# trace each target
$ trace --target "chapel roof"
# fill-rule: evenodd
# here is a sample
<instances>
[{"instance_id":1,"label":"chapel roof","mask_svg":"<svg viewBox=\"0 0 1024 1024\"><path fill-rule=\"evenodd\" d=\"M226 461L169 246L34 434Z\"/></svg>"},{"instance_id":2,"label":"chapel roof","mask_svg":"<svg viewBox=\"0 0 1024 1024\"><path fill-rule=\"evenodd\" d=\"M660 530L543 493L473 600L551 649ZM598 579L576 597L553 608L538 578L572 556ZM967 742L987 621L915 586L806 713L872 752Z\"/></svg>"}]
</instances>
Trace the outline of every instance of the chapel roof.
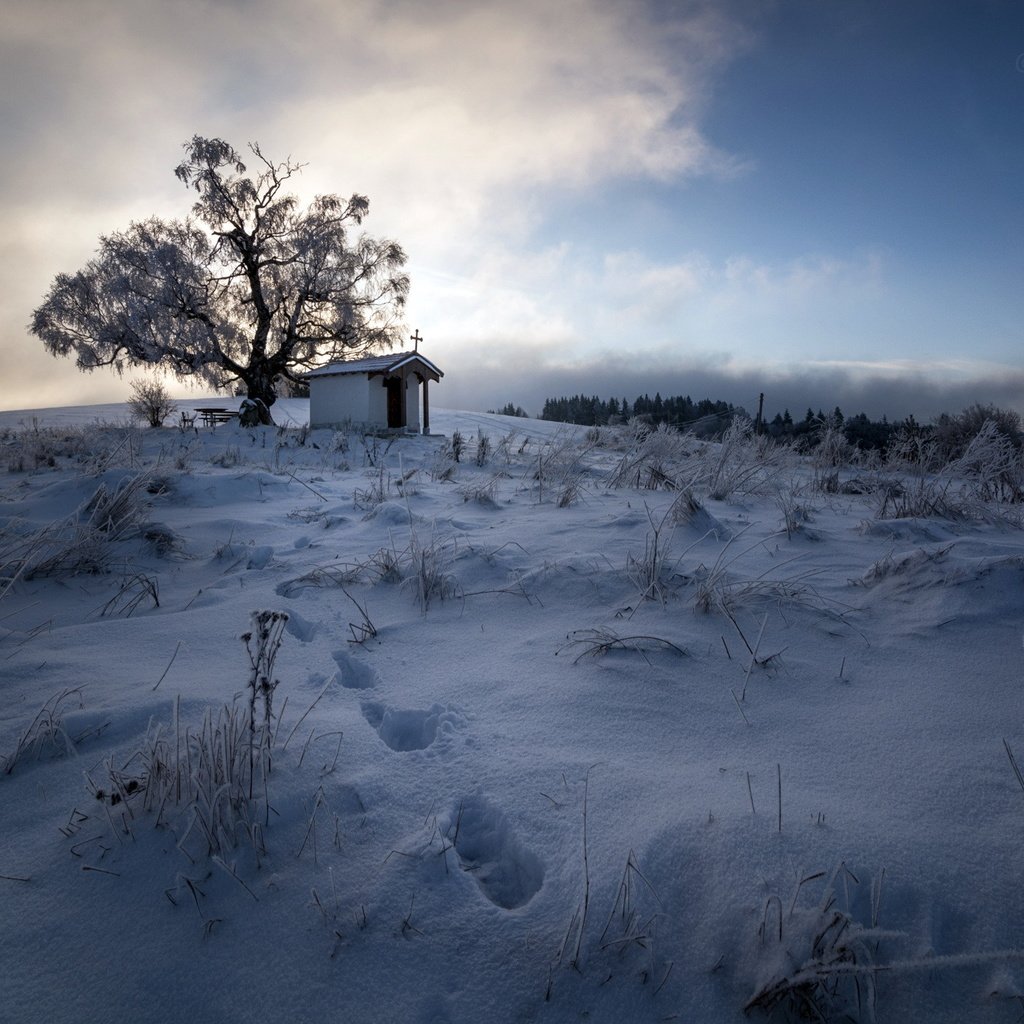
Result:
<instances>
[{"instance_id":1,"label":"chapel roof","mask_svg":"<svg viewBox=\"0 0 1024 1024\"><path fill-rule=\"evenodd\" d=\"M416 351L408 351L335 362L308 372L305 377L332 376L350 374L366 374L371 375L395 373L407 365L418 362L439 378L443 375L443 371Z\"/></svg>"}]
</instances>

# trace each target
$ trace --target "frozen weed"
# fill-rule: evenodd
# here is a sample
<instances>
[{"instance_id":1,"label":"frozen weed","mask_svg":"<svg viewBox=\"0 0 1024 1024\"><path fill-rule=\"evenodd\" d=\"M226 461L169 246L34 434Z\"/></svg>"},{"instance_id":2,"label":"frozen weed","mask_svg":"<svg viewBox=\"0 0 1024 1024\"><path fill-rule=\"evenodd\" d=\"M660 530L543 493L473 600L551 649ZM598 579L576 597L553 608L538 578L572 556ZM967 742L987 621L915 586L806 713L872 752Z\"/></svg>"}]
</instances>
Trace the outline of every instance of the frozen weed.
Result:
<instances>
[{"instance_id":1,"label":"frozen weed","mask_svg":"<svg viewBox=\"0 0 1024 1024\"><path fill-rule=\"evenodd\" d=\"M809 456L813 472L812 487L825 494L836 494L840 489L839 469L853 463L856 453L854 447L848 442L840 424L831 416L827 416L814 436L816 443Z\"/></svg>"},{"instance_id":2,"label":"frozen weed","mask_svg":"<svg viewBox=\"0 0 1024 1024\"><path fill-rule=\"evenodd\" d=\"M875 491L881 496L876 518L939 518L957 522L972 520L1010 522L1018 526L1020 517L1008 515L1006 507L1024 502L1024 465L1021 453L993 422L985 422L958 457L947 463L941 461L942 448L936 441L913 434L900 433L889 446L889 473L881 474Z\"/></svg>"},{"instance_id":3,"label":"frozen weed","mask_svg":"<svg viewBox=\"0 0 1024 1024\"><path fill-rule=\"evenodd\" d=\"M140 802L144 811L156 814L156 825L173 825L179 832L177 847L194 863L206 856L216 858L242 841L251 846L258 858L265 853L264 830L269 821L268 783L275 734L273 697L279 683L273 674L288 615L278 611L259 611L252 613L252 629L242 636L249 660L248 700L207 710L197 731L181 727L180 700L175 703L173 723L169 731L158 725L150 728L142 748L117 768L111 759L105 763L106 781L102 786L86 776L93 795L101 805L114 834L130 834L135 805Z\"/></svg>"},{"instance_id":4,"label":"frozen weed","mask_svg":"<svg viewBox=\"0 0 1024 1024\"><path fill-rule=\"evenodd\" d=\"M287 514L288 519L309 524L314 523L325 525L327 514L322 506L308 506L291 510Z\"/></svg>"},{"instance_id":5,"label":"frozen weed","mask_svg":"<svg viewBox=\"0 0 1024 1024\"><path fill-rule=\"evenodd\" d=\"M908 484L900 481L891 481L883 486L880 493L881 501L876 514L877 519L938 518L954 521L965 521L969 515L955 493L952 480L922 474Z\"/></svg>"},{"instance_id":6,"label":"frozen weed","mask_svg":"<svg viewBox=\"0 0 1024 1024\"><path fill-rule=\"evenodd\" d=\"M346 584L364 581L374 583L397 583L404 589L412 590L424 614L434 600L444 600L461 594L461 588L456 577L449 571L455 556L456 544L453 538L439 539L432 530L428 540L415 528L411 526L409 544L399 549L392 538L391 544L380 548L364 562L339 567L334 566L318 569L289 585L289 590L300 588L303 584L319 586L330 585L342 587Z\"/></svg>"},{"instance_id":7,"label":"frozen weed","mask_svg":"<svg viewBox=\"0 0 1024 1024\"><path fill-rule=\"evenodd\" d=\"M319 588L337 587L342 588L348 585L359 583L372 583L380 581L398 582L397 565L397 554L393 548L382 548L363 562L333 562L328 565L315 567L308 572L279 586L278 592L281 596L292 597L310 587Z\"/></svg>"},{"instance_id":8,"label":"frozen weed","mask_svg":"<svg viewBox=\"0 0 1024 1024\"><path fill-rule=\"evenodd\" d=\"M664 916L664 905L653 885L640 868L636 854L630 849L604 929L595 942L585 942L590 886L587 841L587 796L584 792L584 867L585 879L583 900L573 917L561 946L549 968L545 1001L550 1001L554 985L554 969L566 963L582 975L588 954L596 960L603 978L599 985L605 985L617 974L636 979L641 986L651 985L652 995L656 996L670 976L674 963L657 956L657 932L659 923ZM587 954L584 945L592 947Z\"/></svg>"},{"instance_id":9,"label":"frozen weed","mask_svg":"<svg viewBox=\"0 0 1024 1024\"><path fill-rule=\"evenodd\" d=\"M240 449L237 445L229 445L222 451L211 455L209 460L211 464L227 469L236 467L244 461Z\"/></svg>"},{"instance_id":10,"label":"frozen weed","mask_svg":"<svg viewBox=\"0 0 1024 1024\"><path fill-rule=\"evenodd\" d=\"M640 600L658 600L664 603L668 595L668 584L667 579L678 560L673 561L671 555L673 529L671 525L672 512L671 508L657 522L650 509L645 506L650 528L645 539L645 548L643 556L638 558L631 554L627 556L626 574L631 583L638 588Z\"/></svg>"},{"instance_id":11,"label":"frozen weed","mask_svg":"<svg viewBox=\"0 0 1024 1024\"><path fill-rule=\"evenodd\" d=\"M948 465L947 471L951 476L964 478L971 497L982 502L1005 502L1018 503L1024 500L1024 468L1020 451L1006 435L999 430L995 422L987 420L976 435L972 438L963 454Z\"/></svg>"},{"instance_id":12,"label":"frozen weed","mask_svg":"<svg viewBox=\"0 0 1024 1024\"><path fill-rule=\"evenodd\" d=\"M453 462L457 463L461 462L462 457L465 452L465 440L459 430L455 430L450 439L446 442L445 446Z\"/></svg>"},{"instance_id":13,"label":"frozen weed","mask_svg":"<svg viewBox=\"0 0 1024 1024\"><path fill-rule=\"evenodd\" d=\"M478 428L478 432L475 459L477 466L482 467L486 465L489 460L491 452L490 438L482 430Z\"/></svg>"},{"instance_id":14,"label":"frozen weed","mask_svg":"<svg viewBox=\"0 0 1024 1024\"><path fill-rule=\"evenodd\" d=\"M353 597L345 587L341 586L342 591L356 607L360 616L360 623L349 622L349 627L352 637L348 643L361 645L372 639L377 639L378 631L369 616L365 602L361 604Z\"/></svg>"},{"instance_id":15,"label":"frozen weed","mask_svg":"<svg viewBox=\"0 0 1024 1024\"><path fill-rule=\"evenodd\" d=\"M689 488L680 491L670 508L671 521L677 525L689 524L695 522L704 510L703 505Z\"/></svg>"},{"instance_id":16,"label":"frozen weed","mask_svg":"<svg viewBox=\"0 0 1024 1024\"><path fill-rule=\"evenodd\" d=\"M586 657L598 657L616 649L629 651L640 654L648 664L647 652L654 650L670 650L682 656L686 656L686 651L670 641L660 637L648 635L637 635L621 636L614 631L606 628L577 630L567 635L567 641L555 654L572 649L578 650L572 664L576 664Z\"/></svg>"},{"instance_id":17,"label":"frozen weed","mask_svg":"<svg viewBox=\"0 0 1024 1024\"><path fill-rule=\"evenodd\" d=\"M75 753L75 741L65 729L63 718L69 701L76 699L78 709L83 707L80 688L65 689L51 697L43 706L20 736L11 754L0 755L0 770L5 775L10 775L19 762L29 759L37 760L45 754L53 756Z\"/></svg>"},{"instance_id":18,"label":"frozen weed","mask_svg":"<svg viewBox=\"0 0 1024 1024\"><path fill-rule=\"evenodd\" d=\"M732 618L731 610L739 600L753 598L765 598L803 601L810 598L819 609L829 614L840 614L829 611L826 600L814 591L808 580L823 572L819 567L793 574L784 574L784 569L800 559L799 555L785 560L752 577L733 577L728 570L748 552L762 545L763 541L756 542L730 556L731 545L743 534L737 534L724 547L711 567L699 566L692 577L695 584L694 607L704 613L719 611Z\"/></svg>"},{"instance_id":19,"label":"frozen weed","mask_svg":"<svg viewBox=\"0 0 1024 1024\"><path fill-rule=\"evenodd\" d=\"M822 898L812 906L801 905L801 896L808 885L827 876L823 871L800 878L788 906L775 894L768 897L760 914L754 992L743 1007L745 1014L757 1009L769 1015L780 1009L791 1019L828 1021L874 1021L877 1001L876 979L877 975L977 967L1000 961L1023 959L1024 954L1014 949L937 956L931 953L922 957L893 958L888 947L908 940L905 932L886 930L879 927L884 869L873 879L866 893L858 876L841 862L826 882Z\"/></svg>"},{"instance_id":20,"label":"frozen weed","mask_svg":"<svg viewBox=\"0 0 1024 1024\"><path fill-rule=\"evenodd\" d=\"M553 497L559 507L567 507L578 499L582 491L586 470L583 460L586 454L592 450L594 443L585 441L581 445L577 436L571 431L560 431L545 443L536 457L532 476L537 485L538 502L543 503L546 492L549 497Z\"/></svg>"},{"instance_id":21,"label":"frozen weed","mask_svg":"<svg viewBox=\"0 0 1024 1024\"><path fill-rule=\"evenodd\" d=\"M155 555L160 558L167 558L173 555L178 555L184 550L185 544L183 538L168 527L159 523L147 523L142 528L142 537L152 548Z\"/></svg>"},{"instance_id":22,"label":"frozen weed","mask_svg":"<svg viewBox=\"0 0 1024 1024\"><path fill-rule=\"evenodd\" d=\"M954 546L955 541L929 548L923 548L897 556L892 552L872 564L856 583L866 586L871 586L895 576L919 574L923 568L944 562L949 552Z\"/></svg>"},{"instance_id":23,"label":"frozen weed","mask_svg":"<svg viewBox=\"0 0 1024 1024\"><path fill-rule=\"evenodd\" d=\"M433 482L449 482L455 478L457 471L456 461L453 457L449 446L446 442L435 454L430 467L430 477Z\"/></svg>"},{"instance_id":24,"label":"frozen weed","mask_svg":"<svg viewBox=\"0 0 1024 1024\"><path fill-rule=\"evenodd\" d=\"M33 532L23 533L11 528L0 540L0 600L18 580L45 577L63 577L104 572L111 556L112 545L135 532L144 512L151 480L148 473L140 473L110 490L102 482L92 496L75 513Z\"/></svg>"},{"instance_id":25,"label":"frozen weed","mask_svg":"<svg viewBox=\"0 0 1024 1024\"><path fill-rule=\"evenodd\" d=\"M195 440L189 443L180 445L173 455L173 466L178 472L187 473L191 471L194 458L200 450L200 445Z\"/></svg>"},{"instance_id":26,"label":"frozen weed","mask_svg":"<svg viewBox=\"0 0 1024 1024\"><path fill-rule=\"evenodd\" d=\"M454 539L439 540L432 531L429 540L425 540L412 528L410 535L410 543L405 553L402 586L413 591L424 615L434 600L444 600L458 595L461 589L456 577L449 571L455 557L456 545Z\"/></svg>"},{"instance_id":27,"label":"frozen weed","mask_svg":"<svg viewBox=\"0 0 1024 1024\"><path fill-rule=\"evenodd\" d=\"M144 494L153 493L151 475L144 472L121 482L112 492L102 482L84 507L84 512L89 514L89 525L110 537L119 537L138 526L147 506Z\"/></svg>"},{"instance_id":28,"label":"frozen weed","mask_svg":"<svg viewBox=\"0 0 1024 1024\"><path fill-rule=\"evenodd\" d=\"M101 617L122 614L129 618L147 598L155 609L160 606L158 580L141 573L126 574L122 579L118 591L104 606L100 613Z\"/></svg>"},{"instance_id":29,"label":"frozen weed","mask_svg":"<svg viewBox=\"0 0 1024 1024\"><path fill-rule=\"evenodd\" d=\"M141 458L142 436L139 430L132 428L114 428L96 426L86 429L83 433L85 448L82 463L87 473L97 475L116 467L136 468Z\"/></svg>"},{"instance_id":30,"label":"frozen weed","mask_svg":"<svg viewBox=\"0 0 1024 1024\"><path fill-rule=\"evenodd\" d=\"M382 460L377 466L377 471L366 488L356 488L353 492L353 502L356 507L362 510L370 510L386 501L391 496L392 479Z\"/></svg>"},{"instance_id":31,"label":"frozen weed","mask_svg":"<svg viewBox=\"0 0 1024 1024\"><path fill-rule=\"evenodd\" d=\"M380 467L384 462L396 438L392 436L386 440L375 434L364 434L361 438L364 454L364 464L374 468Z\"/></svg>"},{"instance_id":32,"label":"frozen weed","mask_svg":"<svg viewBox=\"0 0 1024 1024\"><path fill-rule=\"evenodd\" d=\"M702 460L701 479L707 488L709 496L715 500L726 500L734 494L757 493L780 471L788 455L788 449L778 445L768 435L756 435L749 420L737 416L717 444L710 443L705 447Z\"/></svg>"},{"instance_id":33,"label":"frozen weed","mask_svg":"<svg viewBox=\"0 0 1024 1024\"><path fill-rule=\"evenodd\" d=\"M627 436L627 447L609 478L609 486L616 488L625 487L654 490L661 488L674 490L682 486L691 474L691 441L670 426L661 423L654 431L640 421L632 420Z\"/></svg>"},{"instance_id":34,"label":"frozen weed","mask_svg":"<svg viewBox=\"0 0 1024 1024\"><path fill-rule=\"evenodd\" d=\"M513 456L513 451L517 437L517 432L513 430L501 437L495 449L495 455L503 460L507 466L510 464Z\"/></svg>"},{"instance_id":35,"label":"frozen weed","mask_svg":"<svg viewBox=\"0 0 1024 1024\"><path fill-rule=\"evenodd\" d=\"M605 956L610 978L614 970L627 970L638 978L640 985L653 984L653 995L657 995L671 973L674 962L661 959L656 954L658 925L664 915L664 905L653 885L641 869L634 851L630 850L605 928L598 940L598 951Z\"/></svg>"},{"instance_id":36,"label":"frozen weed","mask_svg":"<svg viewBox=\"0 0 1024 1024\"><path fill-rule=\"evenodd\" d=\"M242 636L250 662L249 692L250 706L249 722L250 730L250 762L255 749L269 753L271 742L271 727L273 719L273 694L279 682L273 677L275 662L283 637L283 633L289 617L283 612L265 610L252 613L252 629ZM260 706L260 713L257 717L257 702ZM259 727L257 738L257 720Z\"/></svg>"},{"instance_id":37,"label":"frozen weed","mask_svg":"<svg viewBox=\"0 0 1024 1024\"><path fill-rule=\"evenodd\" d=\"M400 553L393 545L389 547L382 547L370 557L366 564L367 568L371 569L377 580L382 582L397 583L402 582L402 563L404 553Z\"/></svg>"},{"instance_id":38,"label":"frozen weed","mask_svg":"<svg viewBox=\"0 0 1024 1024\"><path fill-rule=\"evenodd\" d=\"M66 427L43 427L33 418L32 425L19 430L6 430L0 438L9 472L22 472L57 467L59 459L82 459L87 456L91 442L91 433L84 428Z\"/></svg>"},{"instance_id":39,"label":"frozen weed","mask_svg":"<svg viewBox=\"0 0 1024 1024\"><path fill-rule=\"evenodd\" d=\"M809 505L799 500L793 488L784 488L780 487L776 492L775 498L776 504L782 515L782 524L788 539L792 540L794 536L801 531L807 523L811 521L813 512Z\"/></svg>"},{"instance_id":40,"label":"frozen weed","mask_svg":"<svg viewBox=\"0 0 1024 1024\"><path fill-rule=\"evenodd\" d=\"M102 534L81 524L77 513L33 532L21 533L16 529L9 529L2 538L0 552L0 600L10 592L19 579L31 579L43 576L71 576L83 573L97 573L103 571L107 563L107 544Z\"/></svg>"},{"instance_id":41,"label":"frozen weed","mask_svg":"<svg viewBox=\"0 0 1024 1024\"><path fill-rule=\"evenodd\" d=\"M708 537L721 541L729 540L732 531L710 513L688 486L679 491L668 511L667 517L675 526L687 526L702 533L702 540Z\"/></svg>"},{"instance_id":42,"label":"frozen weed","mask_svg":"<svg viewBox=\"0 0 1024 1024\"><path fill-rule=\"evenodd\" d=\"M466 484L459 488L459 492L464 502L474 502L492 508L496 503L495 497L501 474L494 474L485 481L474 481Z\"/></svg>"},{"instance_id":43,"label":"frozen weed","mask_svg":"<svg viewBox=\"0 0 1024 1024\"><path fill-rule=\"evenodd\" d=\"M323 469L331 469L337 472L348 472L351 466L347 457L350 451L350 443L349 434L345 431L340 430L333 433L327 444L322 446L320 459ZM315 442L311 442L311 447L320 448Z\"/></svg>"},{"instance_id":44,"label":"frozen weed","mask_svg":"<svg viewBox=\"0 0 1024 1024\"><path fill-rule=\"evenodd\" d=\"M895 936L877 929L883 871L872 888L867 923L856 919L849 906L849 882L859 886L859 879L842 863L826 885L821 901L809 909L798 906L802 888L826 876L824 871L801 878L787 909L779 895L771 895L764 905L758 934L760 959L755 991L743 1007L745 1014L757 1009L769 1014L781 1006L793 1018L824 1021L875 1017L875 974L890 967L876 961L879 940ZM847 909L840 909L835 891L837 879L842 881L847 892Z\"/></svg>"}]
</instances>

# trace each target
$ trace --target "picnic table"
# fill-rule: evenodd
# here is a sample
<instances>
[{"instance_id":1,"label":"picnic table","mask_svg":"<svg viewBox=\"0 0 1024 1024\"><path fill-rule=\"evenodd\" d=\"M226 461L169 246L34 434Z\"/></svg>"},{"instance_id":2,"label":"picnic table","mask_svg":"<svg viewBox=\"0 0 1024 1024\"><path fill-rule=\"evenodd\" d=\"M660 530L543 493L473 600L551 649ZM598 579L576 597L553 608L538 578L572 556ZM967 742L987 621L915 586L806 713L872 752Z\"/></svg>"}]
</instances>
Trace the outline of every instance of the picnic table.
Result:
<instances>
[{"instance_id":1,"label":"picnic table","mask_svg":"<svg viewBox=\"0 0 1024 1024\"><path fill-rule=\"evenodd\" d=\"M237 409L231 409L224 407L204 407L202 408L196 408L195 412L205 426L213 427L220 423L230 422L239 418L239 413Z\"/></svg>"}]
</instances>

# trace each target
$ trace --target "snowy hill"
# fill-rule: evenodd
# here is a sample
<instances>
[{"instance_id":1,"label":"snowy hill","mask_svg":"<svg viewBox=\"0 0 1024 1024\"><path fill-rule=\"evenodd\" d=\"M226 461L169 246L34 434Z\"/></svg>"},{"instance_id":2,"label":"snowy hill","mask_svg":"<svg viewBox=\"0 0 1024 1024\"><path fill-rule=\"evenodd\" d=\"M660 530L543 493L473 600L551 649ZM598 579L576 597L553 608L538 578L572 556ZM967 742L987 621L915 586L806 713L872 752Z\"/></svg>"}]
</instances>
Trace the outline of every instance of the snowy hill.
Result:
<instances>
[{"instance_id":1,"label":"snowy hill","mask_svg":"<svg viewBox=\"0 0 1024 1024\"><path fill-rule=\"evenodd\" d=\"M122 405L0 414L0 1018L15 1021L697 1021L712 1024L762 1017L896 1021L1018 1020L1024 995L1020 942L1023 796L1004 742L1024 758L1020 641L1024 554L1018 507L980 499L976 480L955 480L943 492L945 515L890 517L936 481L911 467L823 466L737 433L724 444L432 409L435 436L388 439L308 429L301 399L274 406L281 428L132 429Z\"/></svg>"}]
</instances>

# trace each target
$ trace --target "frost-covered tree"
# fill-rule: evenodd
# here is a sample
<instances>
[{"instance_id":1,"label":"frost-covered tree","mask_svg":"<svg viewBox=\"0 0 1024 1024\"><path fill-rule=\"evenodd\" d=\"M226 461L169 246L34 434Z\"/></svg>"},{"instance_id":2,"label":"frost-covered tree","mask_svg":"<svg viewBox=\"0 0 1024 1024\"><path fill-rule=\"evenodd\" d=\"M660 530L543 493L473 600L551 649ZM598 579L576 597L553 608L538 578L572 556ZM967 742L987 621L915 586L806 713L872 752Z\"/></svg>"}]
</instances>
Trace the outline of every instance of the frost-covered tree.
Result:
<instances>
[{"instance_id":1,"label":"frost-covered tree","mask_svg":"<svg viewBox=\"0 0 1024 1024\"><path fill-rule=\"evenodd\" d=\"M129 410L135 418L148 423L150 427L156 428L162 426L164 420L174 412L176 407L175 403L161 383L156 380L136 380L131 382L130 389L131 393L127 402Z\"/></svg>"},{"instance_id":2,"label":"frost-covered tree","mask_svg":"<svg viewBox=\"0 0 1024 1024\"><path fill-rule=\"evenodd\" d=\"M257 172L249 177L240 155L226 141L195 136L185 145L186 157L174 174L199 196L186 220L149 219L101 238L96 256L78 273L58 275L29 326L53 355L75 355L80 370L111 366L119 373L132 366L159 365L183 378L198 378L219 388L233 387L261 403L261 417L267 422L281 382L294 382L303 371L355 352L391 347L402 332L401 316L408 287L404 252L398 243L354 232L369 211L365 196L319 196L305 209L283 188L302 166L289 160L273 164L256 144L250 144Z\"/></svg>"}]
</instances>

